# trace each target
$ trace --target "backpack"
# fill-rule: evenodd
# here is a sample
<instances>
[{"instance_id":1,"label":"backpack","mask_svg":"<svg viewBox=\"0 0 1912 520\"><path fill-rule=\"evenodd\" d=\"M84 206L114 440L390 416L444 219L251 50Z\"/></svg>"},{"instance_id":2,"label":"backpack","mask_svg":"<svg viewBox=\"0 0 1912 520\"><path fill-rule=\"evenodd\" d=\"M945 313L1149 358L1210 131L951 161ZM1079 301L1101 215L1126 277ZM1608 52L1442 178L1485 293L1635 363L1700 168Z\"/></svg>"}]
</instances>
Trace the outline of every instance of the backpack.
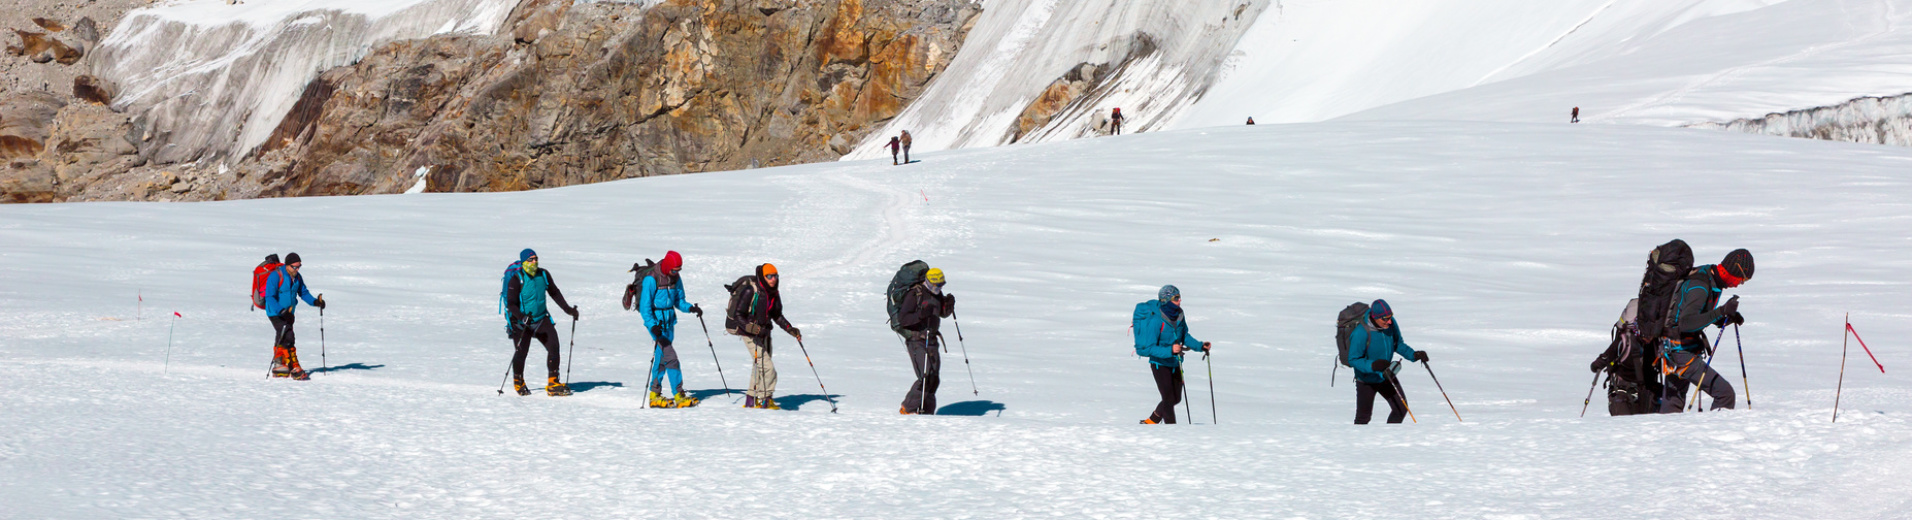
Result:
<instances>
[{"instance_id":1,"label":"backpack","mask_svg":"<svg viewBox=\"0 0 1912 520\"><path fill-rule=\"evenodd\" d=\"M515 273L522 272L522 261L514 261L505 269L501 278L501 287L499 303L499 314L507 314L507 322L505 326L505 330L507 337L515 340L517 337L517 329L516 324L511 321L509 316L506 312L506 301L509 282Z\"/></svg>"},{"instance_id":2,"label":"backpack","mask_svg":"<svg viewBox=\"0 0 1912 520\"><path fill-rule=\"evenodd\" d=\"M1336 342L1338 349L1338 358L1341 366L1349 366L1349 352L1351 335L1355 328L1361 326L1361 320L1365 319L1369 309L1369 304L1362 302L1354 302L1339 312L1337 322Z\"/></svg>"},{"instance_id":3,"label":"backpack","mask_svg":"<svg viewBox=\"0 0 1912 520\"><path fill-rule=\"evenodd\" d=\"M1693 252L1683 240L1675 239L1657 247L1650 252L1645 272L1638 295L1637 320L1640 330L1639 339L1641 344L1656 349L1672 326L1671 320L1672 308L1676 304L1675 292L1680 284L1689 274L1693 267Z\"/></svg>"},{"instance_id":4,"label":"backpack","mask_svg":"<svg viewBox=\"0 0 1912 520\"><path fill-rule=\"evenodd\" d=\"M887 301L888 323L891 329L899 335L904 334L904 329L899 319L900 306L904 297L912 287L925 281L929 265L920 259L903 264L891 280L886 290Z\"/></svg>"},{"instance_id":5,"label":"backpack","mask_svg":"<svg viewBox=\"0 0 1912 520\"><path fill-rule=\"evenodd\" d=\"M745 275L732 284L724 286L730 296L726 309L725 331L730 334L742 336L746 335L743 329L747 323L738 319L739 315L748 318L749 308L754 304L754 300L759 291L750 291L751 298L742 298L744 288L753 281L754 275Z\"/></svg>"},{"instance_id":6,"label":"backpack","mask_svg":"<svg viewBox=\"0 0 1912 520\"><path fill-rule=\"evenodd\" d=\"M1655 378L1657 371L1648 369L1655 354L1655 346L1641 341L1638 314L1640 308L1638 299L1632 299L1612 328L1610 348L1615 352L1614 364L1606 370L1611 374L1607 380L1610 416L1619 416L1652 413L1655 399L1661 386Z\"/></svg>"},{"instance_id":7,"label":"backpack","mask_svg":"<svg viewBox=\"0 0 1912 520\"><path fill-rule=\"evenodd\" d=\"M276 253L267 255L262 263L254 268L251 291L252 308L257 309L263 309L266 285L270 274L281 267L280 257Z\"/></svg>"},{"instance_id":8,"label":"backpack","mask_svg":"<svg viewBox=\"0 0 1912 520\"><path fill-rule=\"evenodd\" d=\"M628 311L635 311L640 309L638 298L652 296L639 294L642 290L642 282L647 277L651 277L657 272L658 264L647 258L644 263L634 263L630 271L635 275L633 281L626 286L622 300L623 307ZM674 286L680 281L679 277L673 276L661 282L657 288L661 289Z\"/></svg>"}]
</instances>

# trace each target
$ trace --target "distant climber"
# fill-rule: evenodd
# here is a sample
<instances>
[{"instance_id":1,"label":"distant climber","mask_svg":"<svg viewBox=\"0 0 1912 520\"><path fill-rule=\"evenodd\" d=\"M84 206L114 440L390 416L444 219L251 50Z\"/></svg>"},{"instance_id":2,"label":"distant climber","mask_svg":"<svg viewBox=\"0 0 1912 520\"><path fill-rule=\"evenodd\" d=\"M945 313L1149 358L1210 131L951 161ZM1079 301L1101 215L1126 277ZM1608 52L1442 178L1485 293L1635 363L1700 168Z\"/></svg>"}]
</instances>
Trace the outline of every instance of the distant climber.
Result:
<instances>
[{"instance_id":1,"label":"distant climber","mask_svg":"<svg viewBox=\"0 0 1912 520\"><path fill-rule=\"evenodd\" d=\"M899 137L892 136L887 145L892 154L892 159L893 165L899 164L897 159L900 147Z\"/></svg>"},{"instance_id":2,"label":"distant climber","mask_svg":"<svg viewBox=\"0 0 1912 520\"><path fill-rule=\"evenodd\" d=\"M1576 106L1572 108L1570 123L1579 123L1579 107Z\"/></svg>"},{"instance_id":3,"label":"distant climber","mask_svg":"<svg viewBox=\"0 0 1912 520\"><path fill-rule=\"evenodd\" d=\"M1247 120L1246 124L1249 125L1255 125L1255 120L1251 117L1250 116Z\"/></svg>"},{"instance_id":4,"label":"distant climber","mask_svg":"<svg viewBox=\"0 0 1912 520\"><path fill-rule=\"evenodd\" d=\"M1124 118L1119 107L1115 107L1112 111L1110 118L1112 135L1121 135L1121 126Z\"/></svg>"},{"instance_id":5,"label":"distant climber","mask_svg":"<svg viewBox=\"0 0 1912 520\"><path fill-rule=\"evenodd\" d=\"M902 163L906 164L910 163L909 153L912 142L911 134L906 130L900 132L899 144L901 145L903 159Z\"/></svg>"}]
</instances>

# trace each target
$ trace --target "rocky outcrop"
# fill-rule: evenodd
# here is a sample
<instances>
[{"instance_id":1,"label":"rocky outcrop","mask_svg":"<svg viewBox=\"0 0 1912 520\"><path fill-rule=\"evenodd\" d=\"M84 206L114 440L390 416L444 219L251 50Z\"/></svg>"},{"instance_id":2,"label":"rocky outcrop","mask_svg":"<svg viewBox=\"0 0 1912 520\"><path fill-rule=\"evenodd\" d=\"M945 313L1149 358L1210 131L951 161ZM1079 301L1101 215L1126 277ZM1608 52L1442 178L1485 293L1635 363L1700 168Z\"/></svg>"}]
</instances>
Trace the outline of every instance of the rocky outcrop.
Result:
<instances>
[{"instance_id":1,"label":"rocky outcrop","mask_svg":"<svg viewBox=\"0 0 1912 520\"><path fill-rule=\"evenodd\" d=\"M1912 93L1894 96L1878 97L1860 97L1840 104L1768 114L1764 117L1741 119L1722 123L1710 122L1687 125L1693 127L1772 135L1861 143L1912 146Z\"/></svg>"}]
</instances>

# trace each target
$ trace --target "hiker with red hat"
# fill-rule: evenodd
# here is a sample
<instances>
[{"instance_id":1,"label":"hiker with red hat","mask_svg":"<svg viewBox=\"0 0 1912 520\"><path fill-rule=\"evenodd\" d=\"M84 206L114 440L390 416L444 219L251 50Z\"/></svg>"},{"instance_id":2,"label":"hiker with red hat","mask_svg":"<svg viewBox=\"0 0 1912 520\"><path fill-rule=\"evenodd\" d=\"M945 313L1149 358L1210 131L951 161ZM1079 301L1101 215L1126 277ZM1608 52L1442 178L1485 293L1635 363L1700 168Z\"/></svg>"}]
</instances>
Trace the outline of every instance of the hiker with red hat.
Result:
<instances>
[{"instance_id":1,"label":"hiker with red hat","mask_svg":"<svg viewBox=\"0 0 1912 520\"><path fill-rule=\"evenodd\" d=\"M773 399L778 376L772 360L771 335L773 322L787 333L800 341L802 337L799 329L792 327L783 315L779 289L779 276L776 266L766 263L757 267L755 275L746 275L733 284L726 286L732 296L726 310L725 327L727 332L741 337L753 359L749 388L746 392L744 408L781 409Z\"/></svg>"},{"instance_id":2,"label":"hiker with red hat","mask_svg":"<svg viewBox=\"0 0 1912 520\"><path fill-rule=\"evenodd\" d=\"M658 408L683 408L697 405L699 400L686 394L683 389L681 367L673 343L678 311L689 312L701 317L703 313L700 307L687 301L680 274L684 262L677 251L669 251L650 274L643 279L637 303L637 307L655 344L650 372L649 397L651 407ZM663 397L661 386L665 379L669 379L673 392L672 397Z\"/></svg>"},{"instance_id":3,"label":"hiker with red hat","mask_svg":"<svg viewBox=\"0 0 1912 520\"><path fill-rule=\"evenodd\" d=\"M1112 111L1110 118L1111 127L1113 135L1121 135L1121 126L1124 120L1124 117L1119 107L1115 107Z\"/></svg>"},{"instance_id":4,"label":"hiker with red hat","mask_svg":"<svg viewBox=\"0 0 1912 520\"><path fill-rule=\"evenodd\" d=\"M1738 295L1721 304L1717 304L1723 289L1736 287L1751 279L1754 272L1754 259L1747 249L1737 249L1727 254L1720 264L1695 267L1679 285L1670 317L1673 330L1662 349L1660 360L1662 373L1669 377L1665 389L1667 395L1660 404L1660 413L1676 413L1684 411L1689 384L1695 385L1713 399L1712 409L1734 409L1736 397L1733 387L1702 359L1710 355L1712 346L1704 331L1708 326L1726 327L1743 323L1745 318L1738 312Z\"/></svg>"}]
</instances>

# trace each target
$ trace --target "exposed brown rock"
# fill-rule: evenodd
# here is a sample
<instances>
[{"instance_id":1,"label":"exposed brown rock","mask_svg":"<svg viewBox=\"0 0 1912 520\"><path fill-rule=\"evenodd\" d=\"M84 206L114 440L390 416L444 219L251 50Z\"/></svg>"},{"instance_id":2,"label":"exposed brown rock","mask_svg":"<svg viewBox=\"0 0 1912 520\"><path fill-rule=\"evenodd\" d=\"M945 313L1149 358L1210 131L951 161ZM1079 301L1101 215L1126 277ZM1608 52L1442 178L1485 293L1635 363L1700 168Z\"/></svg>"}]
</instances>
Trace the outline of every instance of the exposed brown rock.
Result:
<instances>
[{"instance_id":1,"label":"exposed brown rock","mask_svg":"<svg viewBox=\"0 0 1912 520\"><path fill-rule=\"evenodd\" d=\"M80 100L102 105L109 105L116 94L116 89L108 82L90 75L81 75L74 78L72 96Z\"/></svg>"},{"instance_id":2,"label":"exposed brown rock","mask_svg":"<svg viewBox=\"0 0 1912 520\"><path fill-rule=\"evenodd\" d=\"M50 32L61 32L66 30L66 26L60 23L58 20L54 19L39 17L34 17L31 21L36 25Z\"/></svg>"},{"instance_id":3,"label":"exposed brown rock","mask_svg":"<svg viewBox=\"0 0 1912 520\"><path fill-rule=\"evenodd\" d=\"M44 92L23 92L0 96L0 160L4 160L35 157L43 150L58 111L66 104L60 97Z\"/></svg>"}]
</instances>

